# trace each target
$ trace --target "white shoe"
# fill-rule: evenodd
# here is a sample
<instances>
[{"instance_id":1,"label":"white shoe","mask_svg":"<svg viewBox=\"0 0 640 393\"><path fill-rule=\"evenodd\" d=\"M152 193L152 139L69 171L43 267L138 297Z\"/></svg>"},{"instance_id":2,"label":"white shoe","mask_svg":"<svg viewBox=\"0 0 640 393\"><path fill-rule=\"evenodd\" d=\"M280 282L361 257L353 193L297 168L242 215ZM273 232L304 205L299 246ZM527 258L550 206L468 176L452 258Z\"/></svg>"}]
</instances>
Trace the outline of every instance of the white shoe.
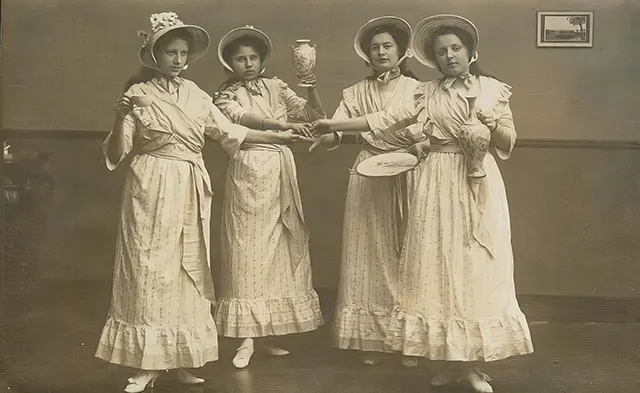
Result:
<instances>
[{"instance_id":1,"label":"white shoe","mask_svg":"<svg viewBox=\"0 0 640 393\"><path fill-rule=\"evenodd\" d=\"M237 349L237 352L233 360L233 365L237 368L241 369L247 367L254 352L254 349L243 345Z\"/></svg>"},{"instance_id":2,"label":"white shoe","mask_svg":"<svg viewBox=\"0 0 640 393\"><path fill-rule=\"evenodd\" d=\"M493 389L488 382L492 380L488 375L477 370L467 373L466 379L474 390L479 393L493 393Z\"/></svg>"},{"instance_id":3,"label":"white shoe","mask_svg":"<svg viewBox=\"0 0 640 393\"><path fill-rule=\"evenodd\" d=\"M155 382L159 376L159 371L145 371L140 373L135 376L128 379L129 384L125 387L124 392L129 393L139 393L144 391L147 385L153 388Z\"/></svg>"}]
</instances>

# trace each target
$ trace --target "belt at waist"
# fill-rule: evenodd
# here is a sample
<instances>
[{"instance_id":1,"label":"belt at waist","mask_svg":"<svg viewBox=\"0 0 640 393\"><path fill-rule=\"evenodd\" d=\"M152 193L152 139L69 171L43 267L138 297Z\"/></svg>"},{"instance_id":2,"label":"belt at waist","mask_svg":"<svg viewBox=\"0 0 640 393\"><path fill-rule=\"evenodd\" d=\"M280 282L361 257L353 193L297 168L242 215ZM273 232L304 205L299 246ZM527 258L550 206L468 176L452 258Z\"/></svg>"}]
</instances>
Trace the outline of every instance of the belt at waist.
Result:
<instances>
[{"instance_id":1,"label":"belt at waist","mask_svg":"<svg viewBox=\"0 0 640 393\"><path fill-rule=\"evenodd\" d=\"M200 219L205 219L210 213L210 207L213 194L211 183L204 161L200 152L195 152L187 150L176 149L172 149L168 146L162 147L149 151L142 151L142 153L155 157L160 158L178 161L189 162L199 200Z\"/></svg>"},{"instance_id":2,"label":"belt at waist","mask_svg":"<svg viewBox=\"0 0 640 393\"><path fill-rule=\"evenodd\" d=\"M363 149L368 152L375 155L383 154L388 153L394 153L405 152L408 150L409 146L405 147L399 147L394 149L386 150L378 148L368 143L365 143Z\"/></svg>"},{"instance_id":3,"label":"belt at waist","mask_svg":"<svg viewBox=\"0 0 640 393\"><path fill-rule=\"evenodd\" d=\"M289 148L285 145L269 144L262 144L254 143L256 144L247 143L243 143L240 148L241 150L252 151L266 151L281 152Z\"/></svg>"},{"instance_id":4,"label":"belt at waist","mask_svg":"<svg viewBox=\"0 0 640 393\"><path fill-rule=\"evenodd\" d=\"M462 154L463 152L461 146L456 143L448 143L444 144L438 141L434 143L434 139L431 139L430 148L429 152L436 153L451 153Z\"/></svg>"}]
</instances>

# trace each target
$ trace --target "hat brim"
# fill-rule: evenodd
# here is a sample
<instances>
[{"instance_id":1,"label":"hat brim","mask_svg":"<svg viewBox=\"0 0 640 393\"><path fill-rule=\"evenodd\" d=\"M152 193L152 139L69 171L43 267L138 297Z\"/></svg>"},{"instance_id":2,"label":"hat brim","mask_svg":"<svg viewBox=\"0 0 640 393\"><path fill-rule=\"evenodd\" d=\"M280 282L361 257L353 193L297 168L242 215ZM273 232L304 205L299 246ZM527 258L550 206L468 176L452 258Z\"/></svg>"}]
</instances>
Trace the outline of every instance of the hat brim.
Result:
<instances>
[{"instance_id":1,"label":"hat brim","mask_svg":"<svg viewBox=\"0 0 640 393\"><path fill-rule=\"evenodd\" d=\"M407 35L409 46L408 44L407 50L411 49L412 29L409 23L405 20L399 17L391 16L384 16L372 19L363 25L356 33L354 40L354 48L359 57L360 57L367 62L370 63L370 56L362 50L361 43L365 36L373 29L383 26L392 25L398 28Z\"/></svg>"},{"instance_id":2,"label":"hat brim","mask_svg":"<svg viewBox=\"0 0 640 393\"><path fill-rule=\"evenodd\" d=\"M146 67L154 69L158 69L157 63L153 53L156 44L160 38L169 32L182 29L187 31L192 38L189 48L187 59L187 64L193 63L204 55L208 49L210 44L210 37L207 31L199 26L191 25L181 25L177 26L171 26L152 34L148 44L144 47L140 49L139 56L141 63Z\"/></svg>"},{"instance_id":3,"label":"hat brim","mask_svg":"<svg viewBox=\"0 0 640 393\"><path fill-rule=\"evenodd\" d=\"M470 34L473 42L473 47L468 49L473 53L477 52L479 41L479 35L476 26L469 20L461 16L449 14L439 14L424 19L415 26L414 30L412 44L412 50L416 59L421 63L426 66L434 69L438 69L438 65L436 61L432 60L433 56L427 56L427 50L426 45L431 41L436 30L442 27L458 27Z\"/></svg>"},{"instance_id":4,"label":"hat brim","mask_svg":"<svg viewBox=\"0 0 640 393\"><path fill-rule=\"evenodd\" d=\"M223 53L226 47L232 42L243 37L250 37L255 38L263 42L267 48L267 52L262 60L263 64L267 62L271 55L272 51L272 43L269 37L263 32L250 26L236 28L230 31L222 37L218 45L218 56L219 60L224 67L231 72L233 72L233 68L224 60Z\"/></svg>"}]
</instances>

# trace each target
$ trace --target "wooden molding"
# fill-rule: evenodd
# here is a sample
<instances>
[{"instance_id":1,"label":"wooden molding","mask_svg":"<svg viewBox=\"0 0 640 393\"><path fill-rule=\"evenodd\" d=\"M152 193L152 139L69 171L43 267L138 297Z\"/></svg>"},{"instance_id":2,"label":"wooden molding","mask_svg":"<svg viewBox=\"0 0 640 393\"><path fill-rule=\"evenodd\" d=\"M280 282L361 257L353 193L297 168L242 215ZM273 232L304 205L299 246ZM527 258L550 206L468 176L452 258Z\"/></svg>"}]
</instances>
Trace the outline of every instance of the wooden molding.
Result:
<instances>
[{"instance_id":1,"label":"wooden molding","mask_svg":"<svg viewBox=\"0 0 640 393\"><path fill-rule=\"evenodd\" d=\"M618 140L576 139L536 138L528 138L524 137L518 139L516 143L516 148L548 148L571 149L606 149L631 150L640 149L640 141ZM108 134L109 130L68 130L46 129L5 129L1 132L7 138L36 139L96 139L103 140ZM355 138L350 138L346 135L343 143L349 144L356 143Z\"/></svg>"}]
</instances>

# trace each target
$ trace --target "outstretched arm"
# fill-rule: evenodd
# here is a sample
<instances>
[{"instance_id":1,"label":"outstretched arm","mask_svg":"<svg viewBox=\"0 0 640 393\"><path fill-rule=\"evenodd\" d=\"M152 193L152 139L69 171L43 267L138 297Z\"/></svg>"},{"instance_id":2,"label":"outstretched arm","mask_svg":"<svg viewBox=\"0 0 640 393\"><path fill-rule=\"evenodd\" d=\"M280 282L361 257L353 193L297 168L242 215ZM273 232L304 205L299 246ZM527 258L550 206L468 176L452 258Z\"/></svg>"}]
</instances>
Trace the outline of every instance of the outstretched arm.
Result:
<instances>
[{"instance_id":1,"label":"outstretched arm","mask_svg":"<svg viewBox=\"0 0 640 393\"><path fill-rule=\"evenodd\" d=\"M411 100L400 100L397 105L385 108L384 110L357 117L338 119L334 118L329 120L320 120L313 123L311 130L315 136L339 131L350 132L380 132L400 130L418 122L418 119L424 116L424 89L423 85L418 85L418 88L412 92Z\"/></svg>"},{"instance_id":2,"label":"outstretched arm","mask_svg":"<svg viewBox=\"0 0 640 393\"><path fill-rule=\"evenodd\" d=\"M212 103L211 105L209 121L205 128L205 134L211 138L219 142L230 157L235 157L244 143L284 144L287 144L303 138L290 130L283 132L258 131L250 129L242 125L234 124Z\"/></svg>"}]
</instances>

